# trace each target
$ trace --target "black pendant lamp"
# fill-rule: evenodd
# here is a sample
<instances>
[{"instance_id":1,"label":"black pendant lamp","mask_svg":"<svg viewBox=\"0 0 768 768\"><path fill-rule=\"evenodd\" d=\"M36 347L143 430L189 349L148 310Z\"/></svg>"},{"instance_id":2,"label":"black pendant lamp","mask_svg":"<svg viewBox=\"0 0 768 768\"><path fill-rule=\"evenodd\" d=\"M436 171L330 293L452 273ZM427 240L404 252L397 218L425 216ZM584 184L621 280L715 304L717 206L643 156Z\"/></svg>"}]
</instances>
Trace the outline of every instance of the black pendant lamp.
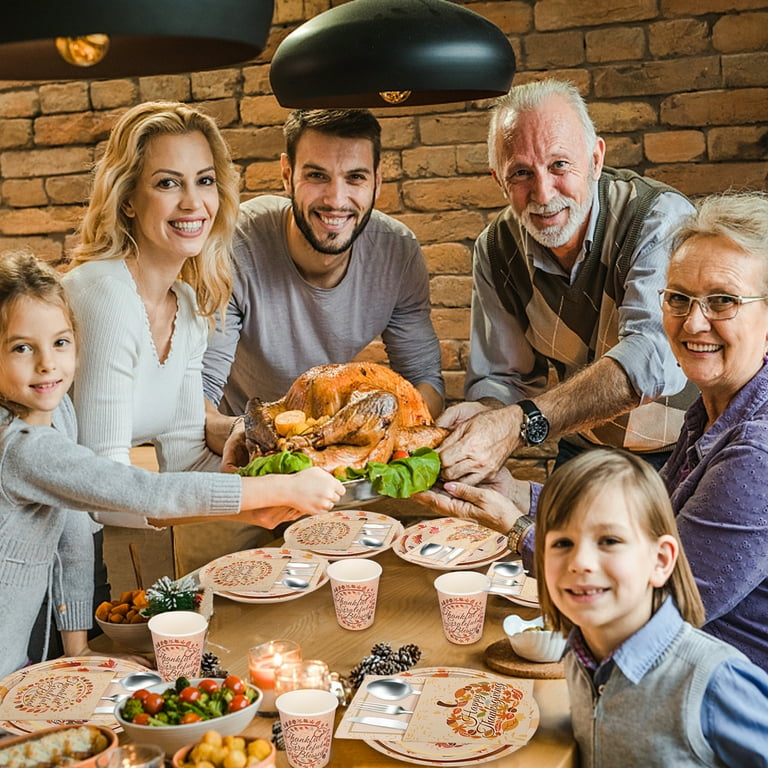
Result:
<instances>
[{"instance_id":1,"label":"black pendant lamp","mask_svg":"<svg viewBox=\"0 0 768 768\"><path fill-rule=\"evenodd\" d=\"M271 62L270 77L273 92L282 106L296 108L338 108L410 106L471 100L498 96L508 91L515 72L515 57L510 42L498 27L478 14L447 0L353 0L319 14L290 33L279 46Z\"/></svg>"},{"instance_id":2,"label":"black pendant lamp","mask_svg":"<svg viewBox=\"0 0 768 768\"><path fill-rule=\"evenodd\" d=\"M120 77L197 71L235 64L255 57L263 50L270 30L274 0L38 0L29 5L19 0L6 0L0 31L0 80L49 80Z\"/></svg>"}]
</instances>

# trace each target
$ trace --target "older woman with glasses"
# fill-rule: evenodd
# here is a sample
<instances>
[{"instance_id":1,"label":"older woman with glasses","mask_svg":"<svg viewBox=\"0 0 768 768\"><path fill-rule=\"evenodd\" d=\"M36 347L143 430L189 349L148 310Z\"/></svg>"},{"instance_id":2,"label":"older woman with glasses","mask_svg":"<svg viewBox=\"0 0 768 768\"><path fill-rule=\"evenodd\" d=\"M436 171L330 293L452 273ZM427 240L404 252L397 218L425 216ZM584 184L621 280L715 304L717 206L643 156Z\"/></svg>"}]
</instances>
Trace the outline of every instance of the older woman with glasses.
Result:
<instances>
[{"instance_id":1,"label":"older woman with glasses","mask_svg":"<svg viewBox=\"0 0 768 768\"><path fill-rule=\"evenodd\" d=\"M705 630L739 648L756 663L768 671L768 364L768 195L759 192L713 196L700 201L696 214L677 231L665 289L660 292L664 329L683 372L700 389L701 397L689 408L676 446L661 473L671 498L682 540L706 609ZM421 494L421 501L446 514L471 518L510 535L510 549L522 554L527 567L532 567L533 521L540 485L516 481L504 470L486 488L446 482L443 491Z\"/></svg>"}]
</instances>

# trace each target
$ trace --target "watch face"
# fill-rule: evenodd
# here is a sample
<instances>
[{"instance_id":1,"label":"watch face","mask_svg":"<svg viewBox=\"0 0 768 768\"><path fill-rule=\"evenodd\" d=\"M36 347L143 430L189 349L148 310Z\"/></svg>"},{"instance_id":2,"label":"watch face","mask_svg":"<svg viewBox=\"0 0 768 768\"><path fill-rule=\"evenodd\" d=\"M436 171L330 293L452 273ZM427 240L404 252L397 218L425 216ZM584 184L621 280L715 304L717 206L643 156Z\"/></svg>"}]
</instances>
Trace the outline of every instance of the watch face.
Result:
<instances>
[{"instance_id":1,"label":"watch face","mask_svg":"<svg viewBox=\"0 0 768 768\"><path fill-rule=\"evenodd\" d=\"M535 445L539 444L545 440L549 432L549 424L546 418L541 415L529 417L526 426L526 436L529 443Z\"/></svg>"}]
</instances>

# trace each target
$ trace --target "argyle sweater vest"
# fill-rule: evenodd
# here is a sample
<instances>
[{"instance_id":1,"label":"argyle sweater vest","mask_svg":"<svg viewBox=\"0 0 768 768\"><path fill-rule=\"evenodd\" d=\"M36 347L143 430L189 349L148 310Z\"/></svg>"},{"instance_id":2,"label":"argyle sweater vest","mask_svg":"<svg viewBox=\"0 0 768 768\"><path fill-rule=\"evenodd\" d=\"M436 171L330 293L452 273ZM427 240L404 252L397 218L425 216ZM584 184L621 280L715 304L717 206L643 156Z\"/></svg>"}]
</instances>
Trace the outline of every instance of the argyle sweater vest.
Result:
<instances>
[{"instance_id":1,"label":"argyle sweater vest","mask_svg":"<svg viewBox=\"0 0 768 768\"><path fill-rule=\"evenodd\" d=\"M507 208L498 215L488 230L488 252L495 288L503 305L516 319L536 353L537 374L546 374L546 367L552 366L558 380L562 381L601 357L619 342L618 309L624 300L626 279L641 229L651 207L661 193L677 191L659 182L642 177L632 171L604 168L598 183L599 213L593 240L572 285L566 277L536 269L526 256L524 243L528 236ZM660 451L669 448L677 439L685 411L698 394L689 383L682 392L641 406L581 435L588 443L609 445L639 452Z\"/></svg>"}]
</instances>

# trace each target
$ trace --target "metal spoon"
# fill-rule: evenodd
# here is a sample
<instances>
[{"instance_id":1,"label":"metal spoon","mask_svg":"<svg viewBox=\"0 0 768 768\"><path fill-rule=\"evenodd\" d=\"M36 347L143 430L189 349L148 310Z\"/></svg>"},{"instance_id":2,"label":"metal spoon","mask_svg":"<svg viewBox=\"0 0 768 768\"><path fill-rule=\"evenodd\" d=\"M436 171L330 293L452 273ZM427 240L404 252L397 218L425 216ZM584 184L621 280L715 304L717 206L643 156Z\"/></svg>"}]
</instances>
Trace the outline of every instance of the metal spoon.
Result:
<instances>
[{"instance_id":1,"label":"metal spoon","mask_svg":"<svg viewBox=\"0 0 768 768\"><path fill-rule=\"evenodd\" d=\"M404 680L396 678L384 678L371 681L367 684L366 689L371 693L378 698L386 700L399 700L405 698L410 695L421 694L421 691L413 688L409 683Z\"/></svg>"},{"instance_id":2,"label":"metal spoon","mask_svg":"<svg viewBox=\"0 0 768 768\"><path fill-rule=\"evenodd\" d=\"M375 548L383 546L384 540L366 536L365 536L363 536L352 542L352 544L366 546L364 547Z\"/></svg>"},{"instance_id":3,"label":"metal spoon","mask_svg":"<svg viewBox=\"0 0 768 768\"><path fill-rule=\"evenodd\" d=\"M427 542L420 548L419 553L422 557L429 557L436 553L444 546L435 542Z\"/></svg>"},{"instance_id":4,"label":"metal spoon","mask_svg":"<svg viewBox=\"0 0 768 768\"><path fill-rule=\"evenodd\" d=\"M125 692L102 696L101 699L116 702L127 697L129 692L135 691L146 687L152 685L163 682L163 678L157 673L150 670L133 672L121 678L116 679L111 682L121 685Z\"/></svg>"},{"instance_id":5,"label":"metal spoon","mask_svg":"<svg viewBox=\"0 0 768 768\"><path fill-rule=\"evenodd\" d=\"M120 685L127 691L135 691L150 685L164 682L162 676L156 672L149 670L142 670L129 673L123 677L111 681Z\"/></svg>"},{"instance_id":6,"label":"metal spoon","mask_svg":"<svg viewBox=\"0 0 768 768\"><path fill-rule=\"evenodd\" d=\"M494 573L497 573L502 576L509 577L515 577L525 572L520 562L495 562L493 566Z\"/></svg>"},{"instance_id":7,"label":"metal spoon","mask_svg":"<svg viewBox=\"0 0 768 768\"><path fill-rule=\"evenodd\" d=\"M293 576L286 576L279 581L275 582L291 589L306 589L309 585L309 581Z\"/></svg>"}]
</instances>

